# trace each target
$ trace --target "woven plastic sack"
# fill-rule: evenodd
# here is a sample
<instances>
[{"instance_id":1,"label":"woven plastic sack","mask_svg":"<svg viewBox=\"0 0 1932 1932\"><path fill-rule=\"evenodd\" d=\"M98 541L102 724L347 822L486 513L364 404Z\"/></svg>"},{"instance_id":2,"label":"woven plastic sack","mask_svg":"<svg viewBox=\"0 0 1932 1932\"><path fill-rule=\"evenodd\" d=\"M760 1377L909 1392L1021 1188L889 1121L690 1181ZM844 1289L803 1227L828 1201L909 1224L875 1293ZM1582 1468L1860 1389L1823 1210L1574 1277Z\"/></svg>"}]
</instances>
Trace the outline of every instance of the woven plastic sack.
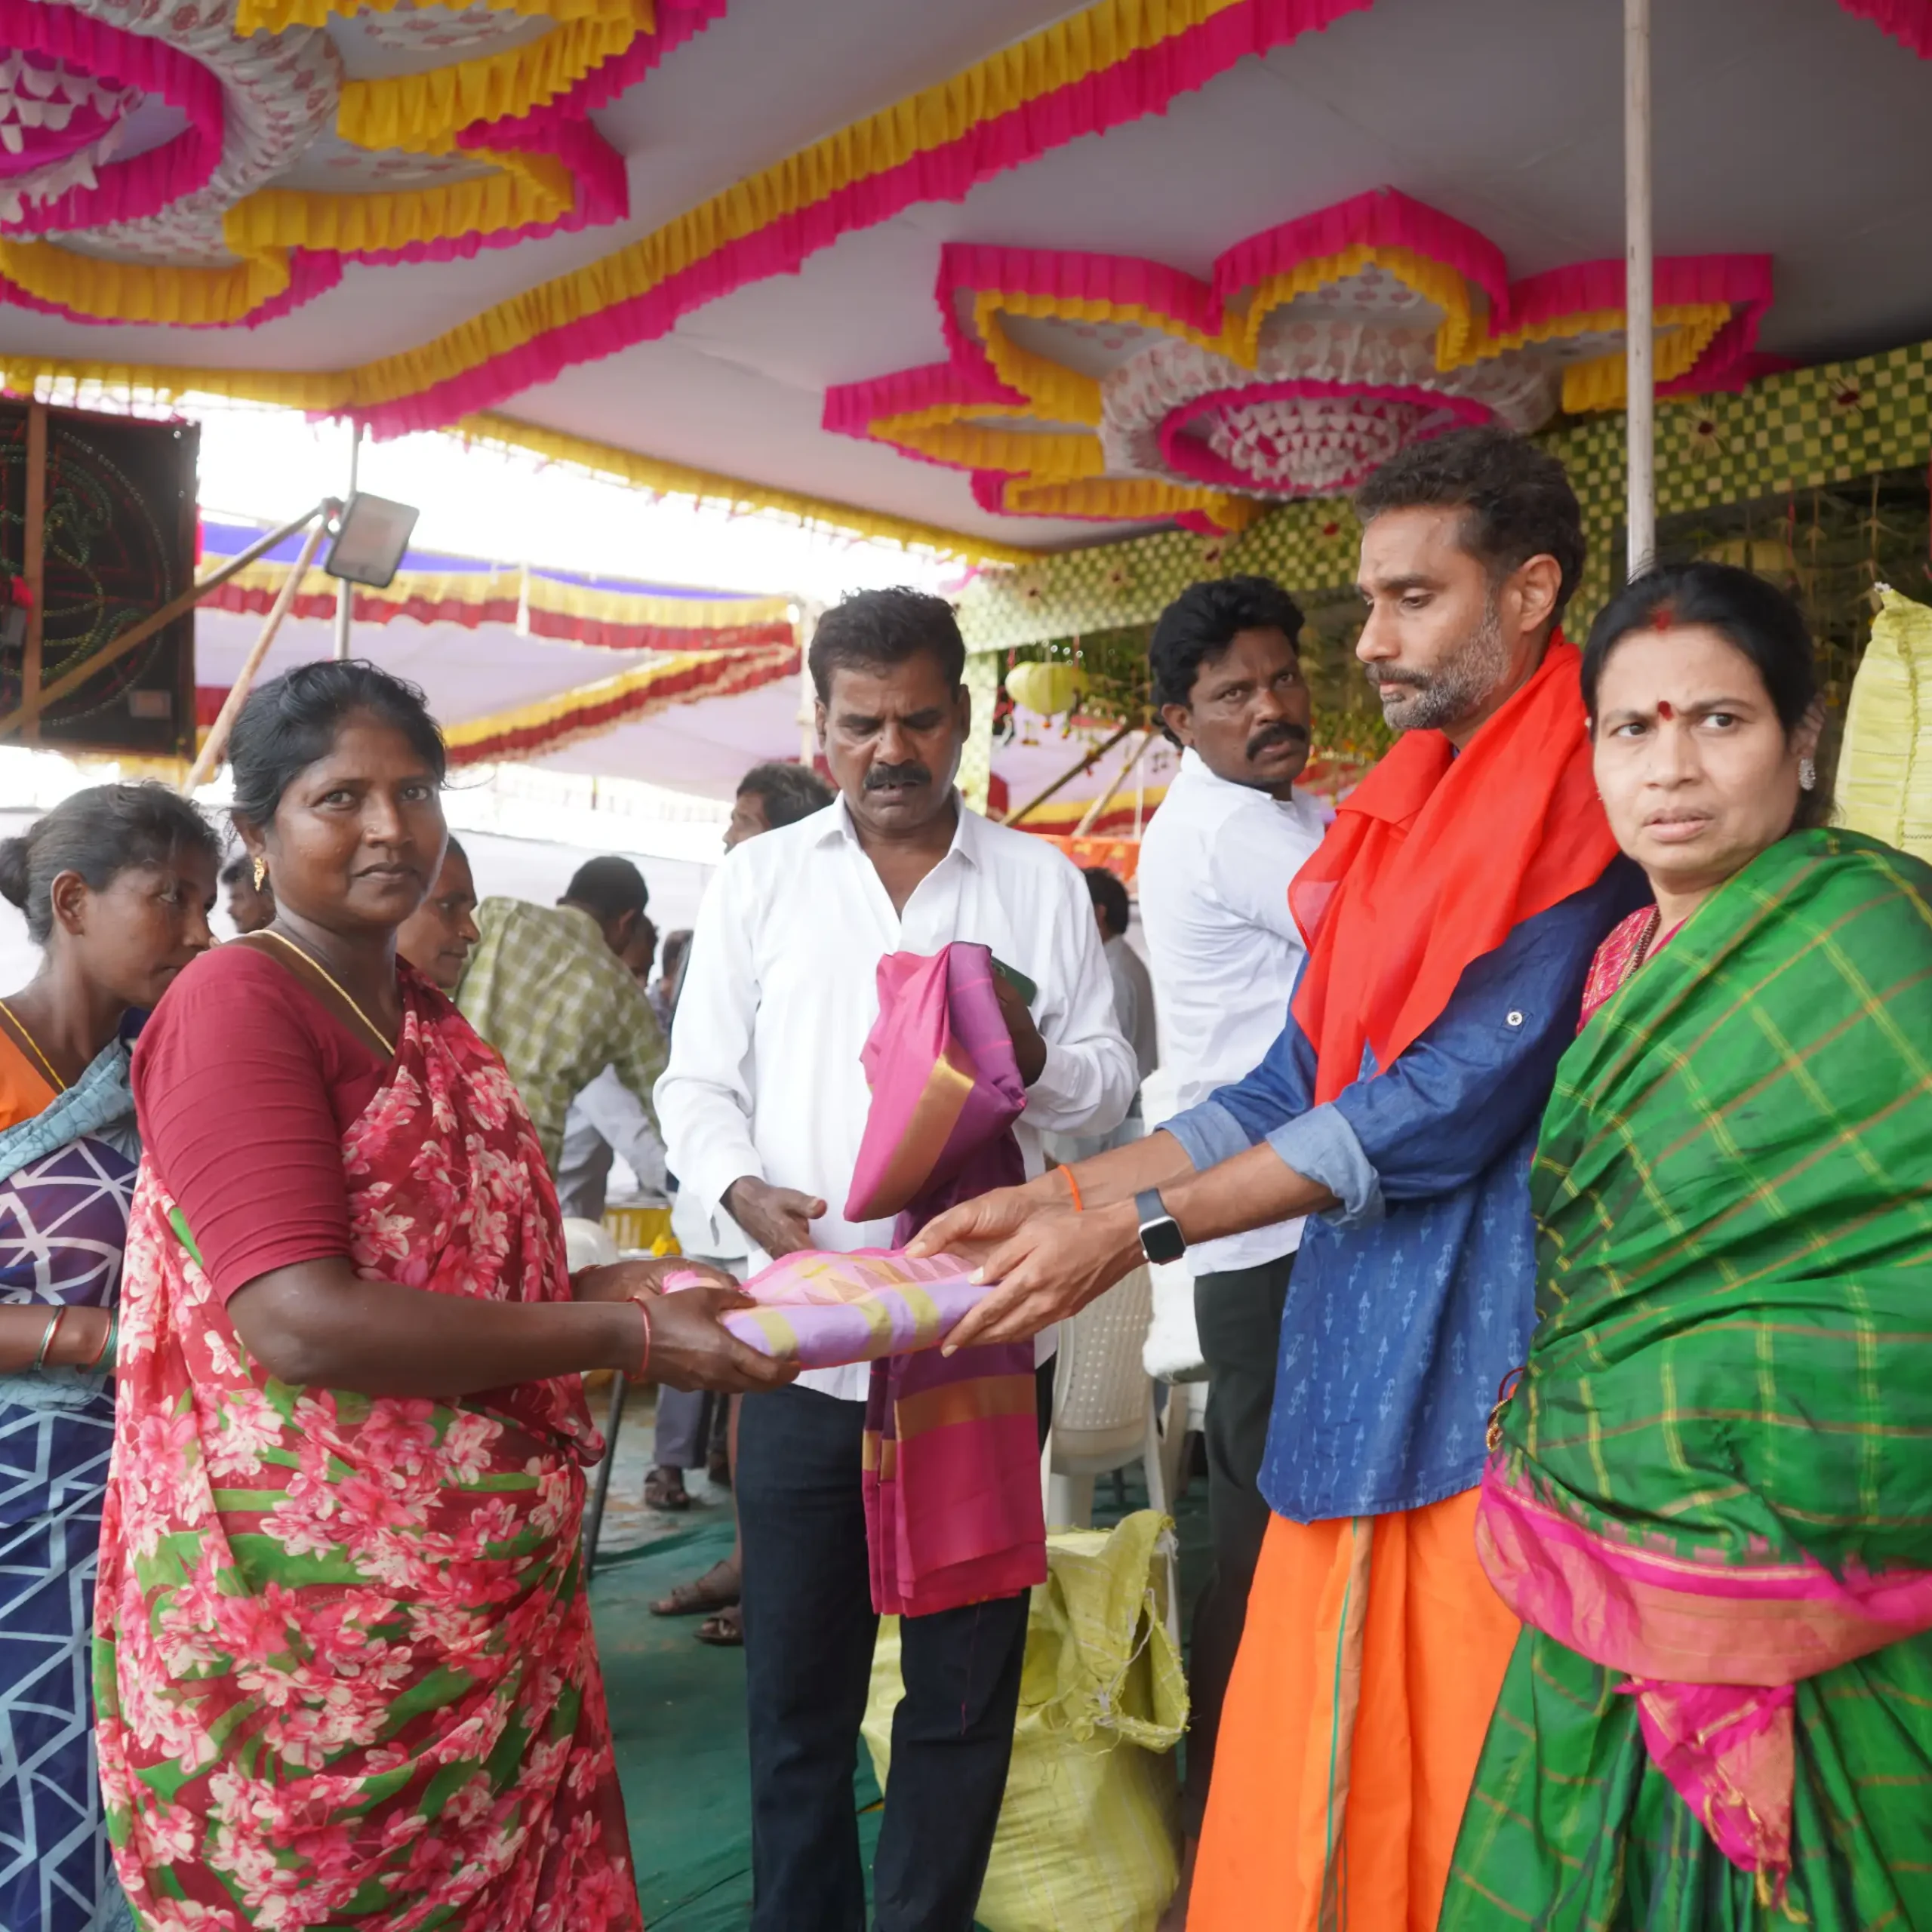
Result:
<instances>
[{"instance_id":1,"label":"woven plastic sack","mask_svg":"<svg viewBox=\"0 0 1932 1932\"><path fill-rule=\"evenodd\" d=\"M1033 1592L1014 1752L1000 1821L975 1919L988 1932L1152 1932L1178 1880L1180 1834L1174 1749L1186 1726L1189 1705L1183 1668L1166 1623L1166 1564L1157 1554L1172 1521L1150 1509L1131 1515L1112 1531L1067 1531L1048 1537L1049 1580ZM902 1691L897 1619L881 1623L863 1733L881 1789L888 1781L891 1720Z\"/></svg>"},{"instance_id":2,"label":"woven plastic sack","mask_svg":"<svg viewBox=\"0 0 1932 1932\"><path fill-rule=\"evenodd\" d=\"M1836 785L1839 821L1850 829L1881 839L1922 859L1932 860L1932 610L1882 587L1880 611L1850 694Z\"/></svg>"}]
</instances>

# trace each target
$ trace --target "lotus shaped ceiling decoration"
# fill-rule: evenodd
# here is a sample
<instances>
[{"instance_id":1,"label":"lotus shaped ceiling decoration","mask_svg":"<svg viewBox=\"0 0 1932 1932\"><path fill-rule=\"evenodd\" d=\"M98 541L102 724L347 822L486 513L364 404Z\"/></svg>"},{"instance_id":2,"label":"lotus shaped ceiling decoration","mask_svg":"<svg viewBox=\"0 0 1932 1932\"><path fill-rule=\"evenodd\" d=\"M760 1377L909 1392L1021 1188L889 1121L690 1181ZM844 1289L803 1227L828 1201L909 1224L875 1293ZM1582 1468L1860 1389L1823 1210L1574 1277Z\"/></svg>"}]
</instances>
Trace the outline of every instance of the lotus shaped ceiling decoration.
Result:
<instances>
[{"instance_id":1,"label":"lotus shaped ceiling decoration","mask_svg":"<svg viewBox=\"0 0 1932 1932\"><path fill-rule=\"evenodd\" d=\"M349 260L380 264L463 257L554 232L616 222L629 212L625 165L588 118L724 11L726 0L486 0L448 7L363 0L0 0L0 300L83 321L257 327L334 286Z\"/></svg>"},{"instance_id":2,"label":"lotus shaped ceiling decoration","mask_svg":"<svg viewBox=\"0 0 1932 1932\"><path fill-rule=\"evenodd\" d=\"M912 457L970 470L979 503L1001 512L1130 521L1172 517L1202 530L1239 530L1274 500L1346 491L1402 446L1462 423L1494 422L1527 432L1555 416L1622 406L1626 348L1623 263L1592 261L1511 281L1499 249L1473 229L1395 191L1382 189L1254 237L1223 254L1205 281L1155 261L1112 256L953 244L943 249L937 293L949 359L829 392L823 416L827 429L885 443ZM1658 261L1655 322L1659 386L1666 392L1735 387L1766 366L1752 347L1772 285L1768 257L1722 254Z\"/></svg>"}]
</instances>

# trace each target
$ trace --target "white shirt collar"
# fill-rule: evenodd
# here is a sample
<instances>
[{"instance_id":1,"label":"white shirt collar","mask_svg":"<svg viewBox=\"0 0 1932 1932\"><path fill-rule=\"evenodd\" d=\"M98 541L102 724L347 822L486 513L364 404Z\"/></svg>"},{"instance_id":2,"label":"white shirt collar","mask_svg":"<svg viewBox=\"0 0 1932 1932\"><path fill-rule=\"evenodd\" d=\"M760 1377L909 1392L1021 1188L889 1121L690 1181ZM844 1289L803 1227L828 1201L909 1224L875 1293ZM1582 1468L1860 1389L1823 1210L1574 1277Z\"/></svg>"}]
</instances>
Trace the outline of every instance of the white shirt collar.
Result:
<instances>
[{"instance_id":1,"label":"white shirt collar","mask_svg":"<svg viewBox=\"0 0 1932 1932\"><path fill-rule=\"evenodd\" d=\"M1292 795L1288 800L1278 800L1262 788L1247 786L1226 779L1215 773L1195 749L1189 747L1183 751L1180 763L1181 773L1189 776L1191 781L1262 801L1270 804L1291 806L1300 803L1300 795Z\"/></svg>"},{"instance_id":2,"label":"white shirt collar","mask_svg":"<svg viewBox=\"0 0 1932 1932\"><path fill-rule=\"evenodd\" d=\"M978 868L981 863L978 842L983 836L984 821L967 805L955 786L952 795L957 808L955 832L946 858L958 855L964 862ZM823 844L837 838L843 840L862 857L865 856L844 793L841 790L829 811L824 814L826 822L816 842Z\"/></svg>"}]
</instances>

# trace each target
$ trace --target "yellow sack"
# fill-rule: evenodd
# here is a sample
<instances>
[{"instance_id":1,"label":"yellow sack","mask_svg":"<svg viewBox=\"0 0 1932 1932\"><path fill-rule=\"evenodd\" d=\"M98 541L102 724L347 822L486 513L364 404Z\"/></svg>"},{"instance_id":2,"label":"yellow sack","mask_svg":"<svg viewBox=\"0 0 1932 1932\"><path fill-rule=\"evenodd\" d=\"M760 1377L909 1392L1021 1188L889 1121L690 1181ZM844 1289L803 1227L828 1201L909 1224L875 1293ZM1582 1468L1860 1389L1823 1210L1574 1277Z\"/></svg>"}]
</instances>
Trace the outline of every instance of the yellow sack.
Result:
<instances>
[{"instance_id":1,"label":"yellow sack","mask_svg":"<svg viewBox=\"0 0 1932 1932\"><path fill-rule=\"evenodd\" d=\"M1168 1566L1160 1552L1171 1519L1149 1509L1132 1515L1112 1531L1066 1531L1048 1538L1049 1579L1032 1594L1012 1764L977 1921L989 1932L1151 1932L1178 1881L1178 1790L1173 1750L1186 1727L1189 1704L1183 1664L1166 1624ZM888 1781L892 1717L902 1693L897 1619L881 1623L863 1732L881 1789Z\"/></svg>"},{"instance_id":2,"label":"yellow sack","mask_svg":"<svg viewBox=\"0 0 1932 1932\"><path fill-rule=\"evenodd\" d=\"M1923 859L1932 860L1932 611L1887 588L1881 588L1881 611L1874 621L1871 639L1852 687L1836 786L1838 820L1850 829L1872 835Z\"/></svg>"}]
</instances>

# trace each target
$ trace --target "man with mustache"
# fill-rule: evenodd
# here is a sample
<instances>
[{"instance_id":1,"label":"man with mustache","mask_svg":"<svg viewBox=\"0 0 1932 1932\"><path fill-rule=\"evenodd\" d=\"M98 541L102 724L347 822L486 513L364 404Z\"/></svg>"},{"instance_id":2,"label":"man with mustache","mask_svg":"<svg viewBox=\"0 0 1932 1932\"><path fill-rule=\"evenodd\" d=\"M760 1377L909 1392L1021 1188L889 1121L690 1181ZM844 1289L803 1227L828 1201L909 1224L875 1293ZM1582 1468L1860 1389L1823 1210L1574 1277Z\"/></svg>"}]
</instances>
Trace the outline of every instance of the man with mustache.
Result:
<instances>
[{"instance_id":1,"label":"man with mustache","mask_svg":"<svg viewBox=\"0 0 1932 1932\"><path fill-rule=\"evenodd\" d=\"M1041 1135L1109 1129L1124 1117L1138 1073L1115 1020L1111 984L1084 882L1047 842L991 823L964 806L953 783L971 721L962 641L951 607L939 598L900 589L855 595L822 617L809 650L818 735L840 795L830 809L746 841L728 854L701 906L659 1104L672 1168L702 1208L721 1207L751 1240L753 1268L792 1251L888 1246L892 1222L850 1223L843 1216L871 1100L860 1053L878 1013L878 962L895 952L931 956L954 940L981 943L1013 973L998 992L1028 1100L1014 1132L1030 1174L1042 1169ZM805 1372L780 1400L746 1401L740 1414L736 1494L743 1543L743 1607L752 1784L753 1932L863 1932L866 1917L852 1783L875 1634L862 1492L862 1444L869 1366ZM1004 1790L1029 1601L1026 1592L902 1620L904 1696L894 1718L891 1781L875 1860L875 1924L881 1932L968 1932ZM1050 1401L1050 1368L1036 1394Z\"/></svg>"},{"instance_id":2,"label":"man with mustache","mask_svg":"<svg viewBox=\"0 0 1932 1932\"><path fill-rule=\"evenodd\" d=\"M1160 616L1149 649L1152 691L1165 735L1183 749L1180 768L1143 837L1137 878L1160 1023L1163 1063L1176 1075L1175 1105L1190 1108L1255 1066L1277 1036L1306 953L1287 903L1290 884L1324 837L1327 815L1294 789L1309 756L1312 702L1298 654L1303 614L1284 589L1263 577L1239 577L1193 584ZM1188 1882L1207 1801L1220 1715L1269 1512L1258 1484L1273 1393L1281 1315L1303 1228L1299 1217L1190 1248L1197 1326L1210 1383L1205 1428L1212 1572L1192 1611L1183 1820L1188 1859L1168 1923L1184 1924Z\"/></svg>"},{"instance_id":3,"label":"man with mustache","mask_svg":"<svg viewBox=\"0 0 1932 1932\"><path fill-rule=\"evenodd\" d=\"M1357 645L1400 740L1352 796L1291 893L1310 952L1281 1031L1258 1065L1143 1141L940 1216L914 1248L981 1241L994 1291L953 1334L952 1345L1013 1338L1071 1313L1140 1262L1299 1215L1309 1217L1285 1306L1261 1489L1272 1509L1223 1717L1187 1921L1192 1932L1278 1932L1316 1924L1398 1932L1436 1924L1458 1825L1518 1627L1483 1577L1473 1538L1487 1415L1534 1325L1534 1244L1527 1182L1536 1133L1598 944L1643 899L1641 880L1617 854L1594 789L1576 651L1555 631L1584 558L1580 509L1559 463L1526 441L1486 428L1457 431L1403 450L1358 492L1364 626Z\"/></svg>"}]
</instances>

